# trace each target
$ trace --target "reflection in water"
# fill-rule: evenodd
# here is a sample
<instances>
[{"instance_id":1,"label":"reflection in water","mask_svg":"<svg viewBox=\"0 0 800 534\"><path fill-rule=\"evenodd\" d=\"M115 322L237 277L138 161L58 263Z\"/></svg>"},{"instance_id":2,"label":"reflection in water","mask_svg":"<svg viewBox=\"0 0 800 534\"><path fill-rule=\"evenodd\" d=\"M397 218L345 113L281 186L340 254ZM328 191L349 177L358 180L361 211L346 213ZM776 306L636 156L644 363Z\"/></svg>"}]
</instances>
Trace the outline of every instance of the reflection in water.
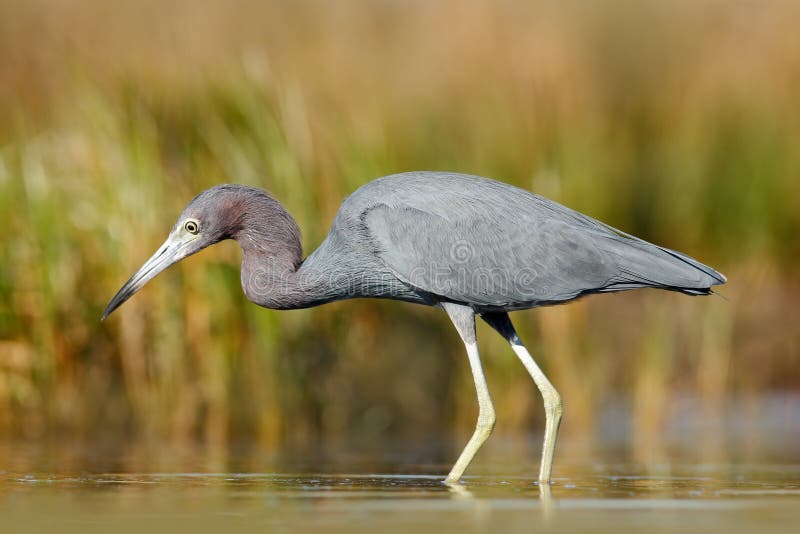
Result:
<instances>
[{"instance_id":1,"label":"reflection in water","mask_svg":"<svg viewBox=\"0 0 800 534\"><path fill-rule=\"evenodd\" d=\"M140 529L182 523L203 533L225 525L256 525L280 529L290 527L323 528L344 531L361 527L395 527L435 530L443 525L471 530L497 528L506 531L527 531L538 528L557 530L591 528L598 531L632 528L718 527L732 532L761 531L770 526L788 527L800 519L796 498L800 495L800 466L746 467L730 468L706 466L680 468L684 475L656 478L619 474L613 476L597 474L592 471L622 471L621 466L596 467L589 470L576 469L572 475L559 479L549 491L526 477L468 477L464 484L446 486L440 476L358 475L311 475L170 473L158 474L38 475L6 472L0 478L2 510L0 526L48 528L67 520L77 531L89 526L106 528L121 522Z\"/></svg>"},{"instance_id":2,"label":"reflection in water","mask_svg":"<svg viewBox=\"0 0 800 534\"><path fill-rule=\"evenodd\" d=\"M474 498L474 494L468 490L464 484L460 482L453 482L445 480L443 483L447 486L453 496L459 498L464 498L469 499Z\"/></svg>"},{"instance_id":3,"label":"reflection in water","mask_svg":"<svg viewBox=\"0 0 800 534\"><path fill-rule=\"evenodd\" d=\"M547 532L693 529L732 532L763 532L772 527L793 531L800 522L800 450L796 449L798 426L790 424L757 434L764 441L754 443L750 433L727 433L724 452L709 462L706 450L692 451L685 443L697 441L691 427L680 427L684 440L673 447L668 434L659 462L643 462L639 454L621 447L618 440L608 439L604 446L572 445L569 436L561 442L552 488L536 482L538 437L521 444L494 438L460 484L443 484L451 458L442 458L439 464L419 464L419 458L437 457L417 444L375 444L370 450L358 443L328 444L323 451L295 449L278 454L247 443L225 447L106 442L0 443L0 532L99 531L187 530L202 533L246 527L259 531L324 529L345 532L380 529L439 531L444 526L456 531ZM612 424L603 427L614 438L616 427ZM415 451L399 457L396 450ZM795 420L797 415L786 415L782 421Z\"/></svg>"}]
</instances>

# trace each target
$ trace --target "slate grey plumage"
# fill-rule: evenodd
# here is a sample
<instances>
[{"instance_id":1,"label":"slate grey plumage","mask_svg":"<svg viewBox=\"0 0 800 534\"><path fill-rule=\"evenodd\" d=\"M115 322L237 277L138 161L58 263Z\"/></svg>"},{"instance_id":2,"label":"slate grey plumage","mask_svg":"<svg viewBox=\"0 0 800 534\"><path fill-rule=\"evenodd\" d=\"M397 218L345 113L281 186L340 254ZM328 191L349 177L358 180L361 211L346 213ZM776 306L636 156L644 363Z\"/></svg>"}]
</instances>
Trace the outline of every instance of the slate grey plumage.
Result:
<instances>
[{"instance_id":1,"label":"slate grey plumage","mask_svg":"<svg viewBox=\"0 0 800 534\"><path fill-rule=\"evenodd\" d=\"M506 312L566 302L587 294L651 287L698 295L710 294L711 286L726 283L722 274L682 254L638 239L548 199L504 183L475 176L437 172L413 172L382 177L364 185L343 201L324 242L304 260L297 225L280 203L262 190L239 185L221 185L202 192L187 205L162 248L116 293L103 314L104 319L147 282L171 264L223 239L234 239L242 246L242 286L249 300L271 309L302 308L348 298L385 298L441 307L448 313L465 342L475 380L481 411L476 432L446 480L456 482L490 432L495 419L474 339L474 315L480 315L508 340L543 394L548 419L539 480L548 483L561 409L560 397L522 345Z\"/></svg>"}]
</instances>

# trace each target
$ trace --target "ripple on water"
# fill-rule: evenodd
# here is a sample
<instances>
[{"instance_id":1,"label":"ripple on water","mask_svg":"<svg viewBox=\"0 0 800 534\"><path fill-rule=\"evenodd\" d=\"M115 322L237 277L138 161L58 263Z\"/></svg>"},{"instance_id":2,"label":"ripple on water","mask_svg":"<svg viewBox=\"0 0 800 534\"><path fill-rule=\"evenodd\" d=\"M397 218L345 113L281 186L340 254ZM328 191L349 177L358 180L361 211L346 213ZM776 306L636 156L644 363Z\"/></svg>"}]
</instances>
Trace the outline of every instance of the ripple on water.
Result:
<instances>
[{"instance_id":1,"label":"ripple on water","mask_svg":"<svg viewBox=\"0 0 800 534\"><path fill-rule=\"evenodd\" d=\"M181 522L192 526L198 532L212 531L233 521L275 527L302 527L344 530L386 525L425 531L450 526L460 529L483 529L494 526L506 532L524 531L532 526L561 531L577 530L612 531L646 528L652 530L719 528L731 533L794 527L800 522L800 470L795 466L727 466L714 468L685 466L666 476L645 476L616 466L605 471L574 469L569 476L558 477L549 491L543 491L531 476L467 476L460 486L445 486L441 476L384 474L182 473L121 473L68 475L6 472L0 474L0 524L2 532L21 532L19 526L51 528L63 520L77 526L108 527L123 522L141 529Z\"/></svg>"}]
</instances>

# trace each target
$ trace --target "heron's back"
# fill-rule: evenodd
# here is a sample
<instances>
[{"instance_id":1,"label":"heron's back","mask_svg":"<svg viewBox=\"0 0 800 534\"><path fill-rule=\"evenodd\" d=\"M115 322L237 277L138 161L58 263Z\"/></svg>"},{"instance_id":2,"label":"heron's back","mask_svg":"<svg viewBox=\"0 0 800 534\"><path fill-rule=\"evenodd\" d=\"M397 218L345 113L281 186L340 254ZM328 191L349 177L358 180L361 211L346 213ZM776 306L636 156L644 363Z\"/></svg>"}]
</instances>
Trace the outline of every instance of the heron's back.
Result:
<instances>
[{"instance_id":1,"label":"heron's back","mask_svg":"<svg viewBox=\"0 0 800 534\"><path fill-rule=\"evenodd\" d=\"M414 172L383 177L364 185L343 202L327 241L336 241L338 250L357 260L352 266L369 265L369 269L390 273L411 290L445 300L470 304L477 309L518 309L566 301L588 293L651 287L674 290L690 294L707 294L711 286L726 282L721 274L685 255L635 238L548 199L504 183L469 175L434 172Z\"/></svg>"}]
</instances>

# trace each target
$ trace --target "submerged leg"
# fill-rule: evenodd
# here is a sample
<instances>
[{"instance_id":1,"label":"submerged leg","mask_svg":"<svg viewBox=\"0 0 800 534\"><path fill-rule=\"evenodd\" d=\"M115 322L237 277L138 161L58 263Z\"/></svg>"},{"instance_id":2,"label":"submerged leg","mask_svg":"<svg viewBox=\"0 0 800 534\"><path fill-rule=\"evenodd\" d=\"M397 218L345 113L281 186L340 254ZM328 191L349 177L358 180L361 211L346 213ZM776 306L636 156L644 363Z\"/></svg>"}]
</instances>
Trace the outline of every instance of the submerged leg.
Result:
<instances>
[{"instance_id":1,"label":"submerged leg","mask_svg":"<svg viewBox=\"0 0 800 534\"><path fill-rule=\"evenodd\" d=\"M475 455L492 432L495 422L495 413L486 381L483 372L477 347L475 331L474 311L469 307L448 303L442 303L443 308L448 314L465 344L475 384L479 407L479 413L476 428L471 438L448 475L445 482L450 483L457 483Z\"/></svg>"},{"instance_id":2,"label":"submerged leg","mask_svg":"<svg viewBox=\"0 0 800 534\"><path fill-rule=\"evenodd\" d=\"M559 394L538 366L519 338L507 313L482 314L482 318L505 338L511 344L512 348L525 367L540 391L543 398L546 416L546 424L539 479L542 484L550 484L551 473L558 431L562 415L562 402Z\"/></svg>"}]
</instances>

